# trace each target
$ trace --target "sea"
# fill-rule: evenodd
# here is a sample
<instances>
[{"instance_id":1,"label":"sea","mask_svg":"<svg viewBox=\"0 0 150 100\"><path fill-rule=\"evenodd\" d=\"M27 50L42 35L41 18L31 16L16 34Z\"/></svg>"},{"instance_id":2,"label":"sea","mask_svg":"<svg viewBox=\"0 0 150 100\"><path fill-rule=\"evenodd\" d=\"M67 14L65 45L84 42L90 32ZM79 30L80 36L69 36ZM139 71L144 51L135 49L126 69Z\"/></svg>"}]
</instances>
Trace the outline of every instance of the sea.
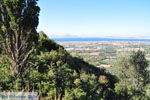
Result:
<instances>
[{"instance_id":1,"label":"sea","mask_svg":"<svg viewBox=\"0 0 150 100\"><path fill-rule=\"evenodd\" d=\"M58 42L72 41L150 41L150 39L125 39L119 38L121 39L117 38L54 38L52 39Z\"/></svg>"}]
</instances>

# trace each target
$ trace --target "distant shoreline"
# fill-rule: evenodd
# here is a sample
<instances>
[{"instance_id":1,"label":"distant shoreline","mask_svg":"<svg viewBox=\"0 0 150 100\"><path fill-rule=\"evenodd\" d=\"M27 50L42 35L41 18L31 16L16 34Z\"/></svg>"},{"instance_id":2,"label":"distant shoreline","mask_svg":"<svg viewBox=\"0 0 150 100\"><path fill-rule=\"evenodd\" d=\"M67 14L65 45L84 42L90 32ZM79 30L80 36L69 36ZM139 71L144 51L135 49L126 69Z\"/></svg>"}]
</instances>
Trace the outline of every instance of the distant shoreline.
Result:
<instances>
[{"instance_id":1,"label":"distant shoreline","mask_svg":"<svg viewBox=\"0 0 150 100\"><path fill-rule=\"evenodd\" d=\"M150 41L150 39L124 39L120 38L122 39L116 38L54 38L52 39L59 42L72 41Z\"/></svg>"}]
</instances>

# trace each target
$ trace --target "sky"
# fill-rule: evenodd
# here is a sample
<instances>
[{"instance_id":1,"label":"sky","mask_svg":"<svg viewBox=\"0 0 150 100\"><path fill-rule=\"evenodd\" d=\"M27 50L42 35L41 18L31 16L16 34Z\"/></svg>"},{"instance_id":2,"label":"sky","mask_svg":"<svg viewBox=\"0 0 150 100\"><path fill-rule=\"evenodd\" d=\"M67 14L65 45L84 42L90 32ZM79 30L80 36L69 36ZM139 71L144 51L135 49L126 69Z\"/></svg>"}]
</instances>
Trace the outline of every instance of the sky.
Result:
<instances>
[{"instance_id":1,"label":"sky","mask_svg":"<svg viewBox=\"0 0 150 100\"><path fill-rule=\"evenodd\" d=\"M38 4L41 8L39 24L38 29L38 31L44 31L48 36L53 37L106 37L128 37L133 36L137 37L144 36L149 36L150 38L150 0L39 0Z\"/></svg>"}]
</instances>

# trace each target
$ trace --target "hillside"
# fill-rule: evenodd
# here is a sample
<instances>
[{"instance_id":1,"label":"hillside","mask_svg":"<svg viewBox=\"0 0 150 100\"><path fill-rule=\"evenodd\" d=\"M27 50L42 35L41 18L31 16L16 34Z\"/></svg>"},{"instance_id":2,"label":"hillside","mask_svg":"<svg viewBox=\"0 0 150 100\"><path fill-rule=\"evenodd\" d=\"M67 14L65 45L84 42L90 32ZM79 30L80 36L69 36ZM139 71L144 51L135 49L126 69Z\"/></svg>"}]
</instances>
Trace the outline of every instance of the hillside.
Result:
<instances>
[{"instance_id":1,"label":"hillside","mask_svg":"<svg viewBox=\"0 0 150 100\"><path fill-rule=\"evenodd\" d=\"M98 98L110 98L110 96L108 97L109 96L102 97L104 96L106 91L111 93L110 89L114 90L114 85L116 81L115 77L111 74L107 73L103 70L98 68L93 65L90 64L79 57L77 56L71 56L64 48L64 47L58 44L54 41L48 38L44 32L40 32L37 45L36 46L34 50L34 51L26 64L28 66L20 77L16 77L13 73L15 72L15 70L11 70L12 66L13 63L5 55L5 54L2 49L2 54L0 58L0 79L1 77L0 84L0 90L3 91L33 91L33 90L39 93L40 98L51 98L51 100L55 98L59 100L72 100L77 99L84 98L84 100L89 100L91 99L98 100ZM75 93L78 92L78 94ZM70 96L73 95L75 96ZM66 98L68 99L63 99ZM75 99L70 99L73 98Z\"/></svg>"}]
</instances>

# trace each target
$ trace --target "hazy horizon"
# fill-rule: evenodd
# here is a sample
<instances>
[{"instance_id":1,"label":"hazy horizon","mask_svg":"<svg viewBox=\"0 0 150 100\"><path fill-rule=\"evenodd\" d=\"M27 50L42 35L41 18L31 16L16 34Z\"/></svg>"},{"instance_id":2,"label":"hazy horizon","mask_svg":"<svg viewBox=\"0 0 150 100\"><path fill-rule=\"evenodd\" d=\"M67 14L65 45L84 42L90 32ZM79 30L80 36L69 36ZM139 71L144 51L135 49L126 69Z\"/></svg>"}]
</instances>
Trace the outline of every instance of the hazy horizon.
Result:
<instances>
[{"instance_id":1,"label":"hazy horizon","mask_svg":"<svg viewBox=\"0 0 150 100\"><path fill-rule=\"evenodd\" d=\"M150 1L148 0L112 0L106 0L108 1L100 0L48 0L50 1L44 0L40 0L39 3L40 8L41 6L40 20L39 24L38 31L43 31L50 37L62 37L66 36L73 37L71 36L82 37L136 37L134 38L141 37L150 37L150 12L149 14L150 8Z\"/></svg>"},{"instance_id":2,"label":"hazy horizon","mask_svg":"<svg viewBox=\"0 0 150 100\"><path fill-rule=\"evenodd\" d=\"M134 36L136 35L121 36L113 36L115 35L109 36L110 35L106 36L80 36L67 34L61 35L53 35L45 33L51 38L115 38L122 39L120 38L125 39L133 39L131 38L136 39L150 39L150 35L149 34L145 35L140 35L138 36L139 35Z\"/></svg>"}]
</instances>

